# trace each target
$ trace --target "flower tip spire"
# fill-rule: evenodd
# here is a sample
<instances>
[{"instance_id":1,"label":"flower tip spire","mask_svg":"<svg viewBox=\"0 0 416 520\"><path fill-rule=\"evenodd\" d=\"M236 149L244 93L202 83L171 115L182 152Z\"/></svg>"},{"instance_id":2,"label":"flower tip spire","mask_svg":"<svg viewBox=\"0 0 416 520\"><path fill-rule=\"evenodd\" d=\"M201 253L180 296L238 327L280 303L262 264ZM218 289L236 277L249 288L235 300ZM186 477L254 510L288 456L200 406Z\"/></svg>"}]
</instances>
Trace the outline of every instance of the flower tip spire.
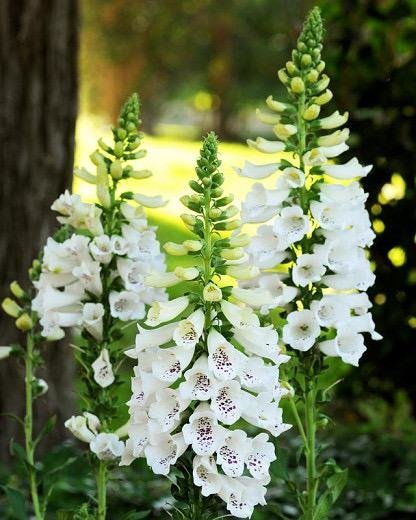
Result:
<instances>
[{"instance_id":1,"label":"flower tip spire","mask_svg":"<svg viewBox=\"0 0 416 520\"><path fill-rule=\"evenodd\" d=\"M316 44L322 43L324 32L323 22L322 20L321 11L319 7L315 5L309 12L303 25L303 28L298 40L308 44L308 40L315 40Z\"/></svg>"},{"instance_id":2,"label":"flower tip spire","mask_svg":"<svg viewBox=\"0 0 416 520\"><path fill-rule=\"evenodd\" d=\"M131 123L135 124L134 125L134 129L136 129L140 126L141 122L140 117L140 101L139 97L137 93L133 93L128 99L123 106L120 113L119 118L119 124L121 128L126 128L128 131L127 125L133 126Z\"/></svg>"}]
</instances>

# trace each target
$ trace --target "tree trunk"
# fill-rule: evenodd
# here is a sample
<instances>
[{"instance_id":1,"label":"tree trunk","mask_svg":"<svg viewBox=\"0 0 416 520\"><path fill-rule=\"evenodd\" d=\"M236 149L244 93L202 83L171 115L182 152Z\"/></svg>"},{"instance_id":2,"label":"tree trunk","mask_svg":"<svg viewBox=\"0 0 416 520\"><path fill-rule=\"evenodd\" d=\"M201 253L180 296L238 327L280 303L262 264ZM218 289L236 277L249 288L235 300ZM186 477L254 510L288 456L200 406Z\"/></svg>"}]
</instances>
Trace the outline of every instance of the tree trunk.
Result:
<instances>
[{"instance_id":1,"label":"tree trunk","mask_svg":"<svg viewBox=\"0 0 416 520\"><path fill-rule=\"evenodd\" d=\"M52 202L71 182L73 159L75 122L77 109L77 77L78 9L77 0L1 0L0 5L0 154L1 176L0 205L0 297L8 296L8 283L16 278L24 286L28 284L27 270L46 238L57 224L49 208ZM38 413L41 419L54 413L58 415L58 435L62 437L64 429L62 423L72 409L72 394L71 387L73 372L70 353L64 345L51 345L47 349L47 358L43 374L49 385L49 392L39 400ZM23 413L23 383L22 372L13 360L0 362L0 412ZM13 320L2 315L0 319L0 344L6 345L19 339L13 326ZM16 436L17 427L12 420L0 418L0 446L4 456L10 436Z\"/></svg>"}]
</instances>

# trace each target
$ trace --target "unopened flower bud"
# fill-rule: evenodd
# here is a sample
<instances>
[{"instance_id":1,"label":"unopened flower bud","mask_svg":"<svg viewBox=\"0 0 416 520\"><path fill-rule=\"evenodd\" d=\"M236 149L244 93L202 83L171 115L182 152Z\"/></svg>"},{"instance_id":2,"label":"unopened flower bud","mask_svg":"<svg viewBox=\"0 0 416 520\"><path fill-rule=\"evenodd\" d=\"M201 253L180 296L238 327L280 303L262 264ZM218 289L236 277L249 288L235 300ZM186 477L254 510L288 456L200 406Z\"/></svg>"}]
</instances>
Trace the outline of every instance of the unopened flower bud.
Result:
<instances>
[{"instance_id":1,"label":"unopened flower bud","mask_svg":"<svg viewBox=\"0 0 416 520\"><path fill-rule=\"evenodd\" d=\"M202 248L202 244L200 241L196 240L187 240L183 242L183 246L189 251L196 252L196 251L200 251Z\"/></svg>"},{"instance_id":2,"label":"unopened flower bud","mask_svg":"<svg viewBox=\"0 0 416 520\"><path fill-rule=\"evenodd\" d=\"M215 284L211 282L204 287L203 292L203 297L205 301L212 302L217 302L222 300L222 292L220 288Z\"/></svg>"},{"instance_id":3,"label":"unopened flower bud","mask_svg":"<svg viewBox=\"0 0 416 520\"><path fill-rule=\"evenodd\" d=\"M116 157L122 157L124 152L124 148L123 143L122 141L119 141L115 143L114 149L114 153Z\"/></svg>"},{"instance_id":4,"label":"unopened flower bud","mask_svg":"<svg viewBox=\"0 0 416 520\"><path fill-rule=\"evenodd\" d=\"M191 180L190 182L189 180L189 185L193 191L197 192L198 193L202 193L204 192L204 188L196 181L195 180Z\"/></svg>"},{"instance_id":5,"label":"unopened flower bud","mask_svg":"<svg viewBox=\"0 0 416 520\"><path fill-rule=\"evenodd\" d=\"M220 254L223 259L227 260L237 260L243 257L245 253L243 248L239 247L235 247L237 248L227 249L223 249Z\"/></svg>"},{"instance_id":6,"label":"unopened flower bud","mask_svg":"<svg viewBox=\"0 0 416 520\"><path fill-rule=\"evenodd\" d=\"M318 105L323 105L327 103L331 100L333 96L332 92L328 89L326 91L314 99L314 102Z\"/></svg>"},{"instance_id":7,"label":"unopened flower bud","mask_svg":"<svg viewBox=\"0 0 416 520\"><path fill-rule=\"evenodd\" d=\"M326 65L324 61L320 61L316 67L316 70L320 73L325 69L325 65Z\"/></svg>"},{"instance_id":8,"label":"unopened flower bud","mask_svg":"<svg viewBox=\"0 0 416 520\"><path fill-rule=\"evenodd\" d=\"M306 67L310 65L312 63L312 59L310 55L308 54L304 54L303 56L302 54L301 62L302 66Z\"/></svg>"},{"instance_id":9,"label":"unopened flower bud","mask_svg":"<svg viewBox=\"0 0 416 520\"><path fill-rule=\"evenodd\" d=\"M319 76L319 74L317 70L313 69L306 75L306 79L309 84L314 83L318 80Z\"/></svg>"},{"instance_id":10,"label":"unopened flower bud","mask_svg":"<svg viewBox=\"0 0 416 520\"><path fill-rule=\"evenodd\" d=\"M232 236L229 239L229 240L231 247L243 247L249 244L251 240L249 235L247 234L238 234L240 235Z\"/></svg>"},{"instance_id":11,"label":"unopened flower bud","mask_svg":"<svg viewBox=\"0 0 416 520\"><path fill-rule=\"evenodd\" d=\"M197 221L195 216L194 215L186 214L181 214L180 217L186 226L191 227L195 226L195 225Z\"/></svg>"},{"instance_id":12,"label":"unopened flower bud","mask_svg":"<svg viewBox=\"0 0 416 520\"><path fill-rule=\"evenodd\" d=\"M319 116L320 112L320 106L316 104L311 104L303 113L303 119L307 121L310 121L315 119Z\"/></svg>"},{"instance_id":13,"label":"unopened flower bud","mask_svg":"<svg viewBox=\"0 0 416 520\"><path fill-rule=\"evenodd\" d=\"M276 135L280 140L285 141L297 132L297 128L295 125L287 124L283 124L279 123L273 127L273 130Z\"/></svg>"},{"instance_id":14,"label":"unopened flower bud","mask_svg":"<svg viewBox=\"0 0 416 520\"><path fill-rule=\"evenodd\" d=\"M215 219L219 218L222 214L222 210L218 208L211 208L209 212L209 216L211 219Z\"/></svg>"},{"instance_id":15,"label":"unopened flower bud","mask_svg":"<svg viewBox=\"0 0 416 520\"><path fill-rule=\"evenodd\" d=\"M280 69L278 72L278 77L281 82L286 85L288 84L289 80L289 78L287 74L286 73L285 69Z\"/></svg>"},{"instance_id":16,"label":"unopened flower bud","mask_svg":"<svg viewBox=\"0 0 416 520\"><path fill-rule=\"evenodd\" d=\"M299 77L295 77L291 79L290 83L290 87L292 92L298 94L303 93L305 89L305 86L303 80Z\"/></svg>"},{"instance_id":17,"label":"unopened flower bud","mask_svg":"<svg viewBox=\"0 0 416 520\"><path fill-rule=\"evenodd\" d=\"M97 197L100 202L105 208L109 208L111 205L111 199L109 190L108 185L108 175L107 168L105 164L106 163L102 163L97 166L97 185L96 189Z\"/></svg>"},{"instance_id":18,"label":"unopened flower bud","mask_svg":"<svg viewBox=\"0 0 416 520\"><path fill-rule=\"evenodd\" d=\"M299 72L296 66L293 62L294 61L287 61L286 64L286 69L289 74L289 75L293 76L295 74Z\"/></svg>"},{"instance_id":19,"label":"unopened flower bud","mask_svg":"<svg viewBox=\"0 0 416 520\"><path fill-rule=\"evenodd\" d=\"M221 187L217 187L217 188L211 190L211 196L214 198L221 197L224 191Z\"/></svg>"},{"instance_id":20,"label":"unopened flower bud","mask_svg":"<svg viewBox=\"0 0 416 520\"><path fill-rule=\"evenodd\" d=\"M16 327L20 330L25 331L31 330L33 327L33 322L31 318L28 313L23 313L15 322Z\"/></svg>"},{"instance_id":21,"label":"unopened flower bud","mask_svg":"<svg viewBox=\"0 0 416 520\"><path fill-rule=\"evenodd\" d=\"M272 110L279 112L284 112L282 111L286 110L287 106L286 104L273 99L271 95L266 99L266 103L268 107Z\"/></svg>"},{"instance_id":22,"label":"unopened flower bud","mask_svg":"<svg viewBox=\"0 0 416 520\"><path fill-rule=\"evenodd\" d=\"M126 129L122 128L118 128L116 133L118 138L121 140L123 140L127 137L127 133Z\"/></svg>"},{"instance_id":23,"label":"unopened flower bud","mask_svg":"<svg viewBox=\"0 0 416 520\"><path fill-rule=\"evenodd\" d=\"M111 176L115 179L120 179L122 176L123 172L123 168L121 163L119 160L115 160L110 166L110 170Z\"/></svg>"},{"instance_id":24,"label":"unopened flower bud","mask_svg":"<svg viewBox=\"0 0 416 520\"><path fill-rule=\"evenodd\" d=\"M149 177L152 176L152 172L151 171L147 169L142 169L144 170L132 170L128 172L129 177L136 179L144 179Z\"/></svg>"},{"instance_id":25,"label":"unopened flower bud","mask_svg":"<svg viewBox=\"0 0 416 520\"><path fill-rule=\"evenodd\" d=\"M5 313L12 317L17 318L22 310L22 309L15 301L10 298L5 298L2 303L2 308Z\"/></svg>"},{"instance_id":26,"label":"unopened flower bud","mask_svg":"<svg viewBox=\"0 0 416 520\"><path fill-rule=\"evenodd\" d=\"M163 245L164 250L169 254L173 256L182 256L187 254L188 253L188 249L182 244L178 244L173 242L168 242Z\"/></svg>"},{"instance_id":27,"label":"unopened flower bud","mask_svg":"<svg viewBox=\"0 0 416 520\"><path fill-rule=\"evenodd\" d=\"M229 204L234 201L234 196L230 194L231 195L222 198L216 201L216 206L219 207L225 206Z\"/></svg>"},{"instance_id":28,"label":"unopened flower bud","mask_svg":"<svg viewBox=\"0 0 416 520\"><path fill-rule=\"evenodd\" d=\"M323 75L321 79L315 84L314 89L316 92L320 92L328 87L330 80L328 76L324 75Z\"/></svg>"},{"instance_id":29,"label":"unopened flower bud","mask_svg":"<svg viewBox=\"0 0 416 520\"><path fill-rule=\"evenodd\" d=\"M199 273L198 269L194 267L190 267L186 268L179 266L174 269L174 271L175 275L184 280L193 280L198 277Z\"/></svg>"},{"instance_id":30,"label":"unopened flower bud","mask_svg":"<svg viewBox=\"0 0 416 520\"><path fill-rule=\"evenodd\" d=\"M16 298L20 299L24 297L25 296L25 292L24 291L21 287L17 281L13 281L10 285L9 287L11 292Z\"/></svg>"},{"instance_id":31,"label":"unopened flower bud","mask_svg":"<svg viewBox=\"0 0 416 520\"><path fill-rule=\"evenodd\" d=\"M219 230L227 230L229 231L234 230L240 228L242 224L241 220L237 219L236 220L225 222L221 222L217 223L214 225L214 229Z\"/></svg>"},{"instance_id":32,"label":"unopened flower bud","mask_svg":"<svg viewBox=\"0 0 416 520\"><path fill-rule=\"evenodd\" d=\"M98 141L98 146L99 144L100 148L106 152L110 152L111 151L111 147L104 142L102 138L101 137Z\"/></svg>"},{"instance_id":33,"label":"unopened flower bud","mask_svg":"<svg viewBox=\"0 0 416 520\"><path fill-rule=\"evenodd\" d=\"M90 160L97 166L104 163L104 158L102 154L97 150L90 155Z\"/></svg>"},{"instance_id":34,"label":"unopened flower bud","mask_svg":"<svg viewBox=\"0 0 416 520\"><path fill-rule=\"evenodd\" d=\"M258 267L249 265L232 265L227 267L226 272L229 275L239 280L248 280L254 278L260 274L260 271Z\"/></svg>"}]
</instances>

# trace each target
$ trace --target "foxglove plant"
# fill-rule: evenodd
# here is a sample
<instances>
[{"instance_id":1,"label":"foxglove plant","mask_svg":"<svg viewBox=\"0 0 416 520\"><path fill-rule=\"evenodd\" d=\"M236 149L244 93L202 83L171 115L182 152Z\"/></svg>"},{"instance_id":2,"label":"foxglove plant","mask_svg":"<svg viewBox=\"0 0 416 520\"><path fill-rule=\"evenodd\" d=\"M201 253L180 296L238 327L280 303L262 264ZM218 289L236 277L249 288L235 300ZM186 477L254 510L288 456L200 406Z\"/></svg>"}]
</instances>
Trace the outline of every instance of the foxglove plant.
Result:
<instances>
[{"instance_id":1,"label":"foxglove plant","mask_svg":"<svg viewBox=\"0 0 416 520\"><path fill-rule=\"evenodd\" d=\"M257 165L247 162L239 172L243 176L259 180L277 174L276 186L269 190L260 183L255 184L242 205L242 220L246 223L261 224L247 251L253 264L263 271L260 276L241 285L245 288L260 289L267 288L278 300L277 306L264 306L262 312L274 311L277 328L292 357L290 367L295 396L290 399L292 411L302 439L306 466L306 491L296 490L303 520L327 518L331 507L346 481L347 472L320 459L316 441L316 429L327 421L321 418L320 407L328 393L322 388L321 377L327 357L340 357L343 362L356 366L365 350L363 333L369 333L373 339L380 339L369 311L371 304L365 291L375 282L365 248L372 244L374 235L365 205L367 196L358 182L370 172L372 166L362 166L355 157L344 163L338 163L338 157L349 148L346 142L349 136L348 128L341 129L348 119L348 113L341 114L337 111L326 117L321 117L321 108L332 99L328 76L323 73L325 65L321 58L323 28L319 8L314 8L309 14L291 58L277 75L288 91L288 101L284 102L267 97L268 112L258 111L259 120L271 126L277 140L268 140L261 137L247 141L250 147L267 154L290 152L290 160L280 158L269 164Z\"/></svg>"},{"instance_id":2,"label":"foxglove plant","mask_svg":"<svg viewBox=\"0 0 416 520\"><path fill-rule=\"evenodd\" d=\"M25 337L24 345L17 344L0 347L0 360L10 356L23 360L25 373L24 381L25 393L25 415L23 420L17 416L11 415L23 428L24 436L24 445L23 450L15 440L11 440L10 446L12 454L17 457L26 471L34 517L38 520L43 520L46 514L48 498L51 489L44 489L44 496L39 493L40 483L43 477L39 473L36 458L36 449L39 443L54 426L55 418L50 418L38 434L34 436L34 413L33 409L35 400L47 392L48 386L45 381L37 377L37 370L43 363L41 350L45 340L40 333L40 327L36 313L32 310L31 297L35 289L31 286L30 292L25 292L15 280L9 285L12 298L8 297L3 300L2 307L5 313L15 319L15 326ZM40 262L36 259L29 271L29 275L32 281L38 279ZM18 493L14 488L11 492Z\"/></svg>"},{"instance_id":3,"label":"foxglove plant","mask_svg":"<svg viewBox=\"0 0 416 520\"><path fill-rule=\"evenodd\" d=\"M75 175L96 186L98 204L82 202L80 196L67 191L53 203L52 209L59 214L58 219L66 231L65 240L49 238L44 249L40 276L36 283L37 293L31 305L39 316L43 337L56 340L64 336L66 327L81 329L80 341L74 347L83 383L81 396L86 408L83 414L69 418L65 424L76 438L89 444L91 462L95 469L97 484L98 519L103 520L106 515L106 487L109 471L117 458L124 453L124 444L113 430L119 417L119 391L120 379L117 373L124 359L122 342L123 332L129 324L145 317L145 307L155 300L163 302L167 297L164 289L150 287L145 281L146 274L165 271L165 262L153 227L149 227L143 206L156 207L165 204L160 196L148 197L138 193L123 192L119 195L119 186L126 179L142 179L151 176L149 170L135 170L128 162L144 157L145 151L140 148L142 136L138 129L140 124L138 96L134 94L122 108L117 127L112 129L114 143L111 147L99 139L99 148L89 157L96 168L96 176L84 169L76 169Z\"/></svg>"},{"instance_id":4,"label":"foxglove plant","mask_svg":"<svg viewBox=\"0 0 416 520\"><path fill-rule=\"evenodd\" d=\"M260 271L247 265L247 255L242 248L248 243L247 235L224 236L219 233L238 229L242 223L235 217L239 211L231 204L232 196L223 196L223 175L218 171L217 142L215 135L211 133L204 139L196 169L197 178L189 183L194 193L181 198L182 203L193 212L181 215L182 220L195 237L180 244L169 242L165 244L166 251L175 256L192 255L195 267L177 267L173 272L150 275L147 281L155 286L166 287L181 283L182 295L170 301L155 302L150 308L143 326L139 327L135 347L127 355L138 359L132 380L132 396L128 403L130 418L126 448L121 464L130 464L135 458L144 457L154 473L167 475L175 468L180 471L175 496L185 504L178 517L198 520L213 518L211 504L217 505L215 494L222 499L231 515L240 518L250 517L256 504L265 504L266 485L269 481L269 465L275 459L274 448L268 434L276 437L290 427L283 423L279 400L287 391L279 384L279 365L289 359L279 351L277 333L270 325L262 326L255 309L274 304L270 291L261 288L249 289L219 285L225 275L236 280L249 279ZM245 430L248 423L264 431L251 438Z\"/></svg>"}]
</instances>

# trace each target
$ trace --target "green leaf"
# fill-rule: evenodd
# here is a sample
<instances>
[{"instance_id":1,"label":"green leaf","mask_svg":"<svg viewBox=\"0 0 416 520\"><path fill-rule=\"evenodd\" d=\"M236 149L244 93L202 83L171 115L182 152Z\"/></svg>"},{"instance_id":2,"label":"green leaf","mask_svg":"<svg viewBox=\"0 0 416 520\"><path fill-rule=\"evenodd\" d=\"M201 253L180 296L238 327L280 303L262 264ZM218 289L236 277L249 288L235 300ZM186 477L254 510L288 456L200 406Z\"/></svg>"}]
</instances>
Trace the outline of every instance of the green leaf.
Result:
<instances>
[{"instance_id":1,"label":"green leaf","mask_svg":"<svg viewBox=\"0 0 416 520\"><path fill-rule=\"evenodd\" d=\"M25 497L19 490L6 486L2 486L7 496L9 505L14 513L14 517L19 520L26 520L28 517L26 513Z\"/></svg>"},{"instance_id":2,"label":"green leaf","mask_svg":"<svg viewBox=\"0 0 416 520\"><path fill-rule=\"evenodd\" d=\"M48 419L46 423L43 427L34 441L34 446L36 447L39 443L49 432L53 430L56 424L57 417L54 415Z\"/></svg>"},{"instance_id":3,"label":"green leaf","mask_svg":"<svg viewBox=\"0 0 416 520\"><path fill-rule=\"evenodd\" d=\"M335 468L336 472L326 480L327 490L322 495L318 501L313 518L313 520L327 520L330 511L332 506L336 501L341 493L347 482L348 478L348 469L341 470L336 466Z\"/></svg>"}]
</instances>

